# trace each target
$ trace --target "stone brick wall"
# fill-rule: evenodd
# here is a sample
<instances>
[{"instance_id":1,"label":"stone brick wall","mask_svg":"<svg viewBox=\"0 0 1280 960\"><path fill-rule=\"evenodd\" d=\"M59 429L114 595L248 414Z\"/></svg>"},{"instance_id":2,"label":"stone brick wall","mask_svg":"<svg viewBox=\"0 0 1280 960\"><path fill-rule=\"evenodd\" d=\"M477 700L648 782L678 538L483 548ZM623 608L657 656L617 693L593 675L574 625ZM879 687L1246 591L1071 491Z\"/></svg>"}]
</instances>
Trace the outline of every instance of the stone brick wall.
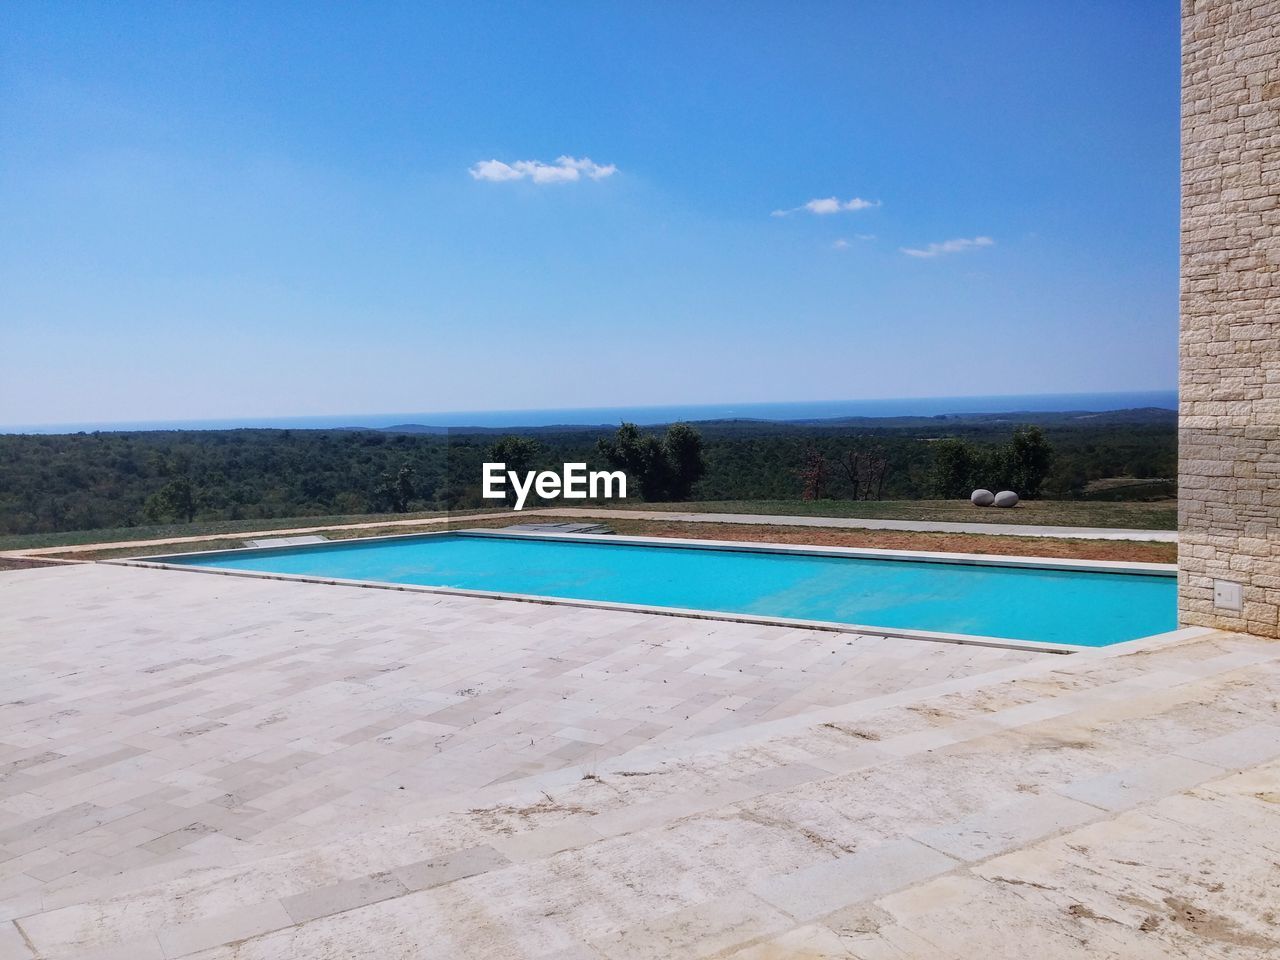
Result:
<instances>
[{"instance_id":1,"label":"stone brick wall","mask_svg":"<svg viewBox=\"0 0 1280 960\"><path fill-rule=\"evenodd\" d=\"M1180 502L1180 614L1183 623L1239 630L1280 638L1280 0L1183 0ZM1232 610L1232 583L1241 585L1240 610Z\"/></svg>"}]
</instances>

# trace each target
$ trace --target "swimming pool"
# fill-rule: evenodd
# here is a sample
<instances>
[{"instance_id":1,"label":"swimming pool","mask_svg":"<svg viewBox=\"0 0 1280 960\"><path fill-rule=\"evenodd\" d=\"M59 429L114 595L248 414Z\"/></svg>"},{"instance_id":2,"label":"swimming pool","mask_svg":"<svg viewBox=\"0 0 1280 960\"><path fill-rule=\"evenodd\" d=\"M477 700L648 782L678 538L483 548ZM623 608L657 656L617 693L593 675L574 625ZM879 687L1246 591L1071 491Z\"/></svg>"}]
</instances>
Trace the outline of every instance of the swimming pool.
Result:
<instances>
[{"instance_id":1,"label":"swimming pool","mask_svg":"<svg viewBox=\"0 0 1280 960\"><path fill-rule=\"evenodd\" d=\"M1176 629L1176 578L1152 565L1136 565L1124 572L1050 561L1035 565L986 558L921 560L868 555L866 551L808 550L616 538L497 534L472 532L411 535L293 547L263 548L149 558L169 565L428 587L823 622L872 628L1081 646L1103 646Z\"/></svg>"}]
</instances>

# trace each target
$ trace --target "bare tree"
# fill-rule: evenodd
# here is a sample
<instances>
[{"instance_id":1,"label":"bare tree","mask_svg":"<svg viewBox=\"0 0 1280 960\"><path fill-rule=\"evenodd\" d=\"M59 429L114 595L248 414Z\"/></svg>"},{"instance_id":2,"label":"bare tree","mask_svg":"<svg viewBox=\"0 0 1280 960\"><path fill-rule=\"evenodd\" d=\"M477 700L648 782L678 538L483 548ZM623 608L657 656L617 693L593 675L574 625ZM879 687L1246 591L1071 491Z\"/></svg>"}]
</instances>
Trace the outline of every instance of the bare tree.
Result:
<instances>
[{"instance_id":1,"label":"bare tree","mask_svg":"<svg viewBox=\"0 0 1280 960\"><path fill-rule=\"evenodd\" d=\"M856 448L845 452L837 462L851 485L854 500L882 500L885 481L888 473L888 461L879 448L874 446L866 448Z\"/></svg>"}]
</instances>

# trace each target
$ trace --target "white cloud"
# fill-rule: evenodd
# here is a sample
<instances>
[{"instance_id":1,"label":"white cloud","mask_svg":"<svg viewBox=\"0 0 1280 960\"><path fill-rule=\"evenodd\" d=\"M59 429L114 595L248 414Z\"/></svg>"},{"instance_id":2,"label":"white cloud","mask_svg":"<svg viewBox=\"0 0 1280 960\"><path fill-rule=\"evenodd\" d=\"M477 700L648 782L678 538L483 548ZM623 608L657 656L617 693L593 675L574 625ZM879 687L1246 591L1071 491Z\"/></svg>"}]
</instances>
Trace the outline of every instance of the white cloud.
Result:
<instances>
[{"instance_id":1,"label":"white cloud","mask_svg":"<svg viewBox=\"0 0 1280 960\"><path fill-rule=\"evenodd\" d=\"M971 238L959 238L937 243L931 243L923 248L900 248L901 252L909 256L920 258L931 258L940 255L967 251L977 248L993 246L995 242L991 237L982 236Z\"/></svg>"},{"instance_id":2,"label":"white cloud","mask_svg":"<svg viewBox=\"0 0 1280 960\"><path fill-rule=\"evenodd\" d=\"M497 182L509 180L521 179L526 175L503 162L493 159L477 163L468 170L473 179Z\"/></svg>"},{"instance_id":3,"label":"white cloud","mask_svg":"<svg viewBox=\"0 0 1280 960\"><path fill-rule=\"evenodd\" d=\"M856 196L844 202L834 196L827 198L815 198L795 208L774 210L771 216L780 217L785 217L798 212L805 211L818 215L828 215L843 212L857 211L881 205L880 201L871 201Z\"/></svg>"},{"instance_id":4,"label":"white cloud","mask_svg":"<svg viewBox=\"0 0 1280 960\"><path fill-rule=\"evenodd\" d=\"M863 242L876 241L876 235L859 233L853 235L852 239L844 237L838 238L831 243L832 249L840 250L847 249L853 246L854 241Z\"/></svg>"},{"instance_id":5,"label":"white cloud","mask_svg":"<svg viewBox=\"0 0 1280 960\"><path fill-rule=\"evenodd\" d=\"M588 158L576 158L564 155L551 164L540 161L517 161L511 164L494 159L477 162L468 171L474 179L492 182L501 182L526 179L538 184L576 181L584 177L594 180L601 180L618 172L614 164L603 165L595 163Z\"/></svg>"}]
</instances>

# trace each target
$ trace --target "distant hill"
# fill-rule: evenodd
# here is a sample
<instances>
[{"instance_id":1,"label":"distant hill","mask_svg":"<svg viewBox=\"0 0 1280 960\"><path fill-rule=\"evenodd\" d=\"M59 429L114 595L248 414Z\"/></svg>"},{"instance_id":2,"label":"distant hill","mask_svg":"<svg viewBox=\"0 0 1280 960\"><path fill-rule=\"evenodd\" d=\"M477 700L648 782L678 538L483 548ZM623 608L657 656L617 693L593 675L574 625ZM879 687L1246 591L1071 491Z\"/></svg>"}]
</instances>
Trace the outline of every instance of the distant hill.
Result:
<instances>
[{"instance_id":1,"label":"distant hill","mask_svg":"<svg viewBox=\"0 0 1280 960\"><path fill-rule=\"evenodd\" d=\"M1079 411L1045 412L1041 411L947 414L931 416L853 417L774 420L751 418L716 419L688 421L705 433L711 435L752 434L762 435L831 430L851 430L868 431L902 429L926 429L932 426L958 427L1033 424L1052 427L1124 425L1177 425L1177 411L1157 407L1143 407L1105 412ZM619 424L611 423L497 427L481 426L446 427L435 425L406 423L376 429L381 433L465 436L491 436L511 434L534 436L550 436L580 433L599 433L612 431ZM657 430L664 428L668 424L655 424L644 429ZM344 429L363 430L370 428L350 427Z\"/></svg>"}]
</instances>

